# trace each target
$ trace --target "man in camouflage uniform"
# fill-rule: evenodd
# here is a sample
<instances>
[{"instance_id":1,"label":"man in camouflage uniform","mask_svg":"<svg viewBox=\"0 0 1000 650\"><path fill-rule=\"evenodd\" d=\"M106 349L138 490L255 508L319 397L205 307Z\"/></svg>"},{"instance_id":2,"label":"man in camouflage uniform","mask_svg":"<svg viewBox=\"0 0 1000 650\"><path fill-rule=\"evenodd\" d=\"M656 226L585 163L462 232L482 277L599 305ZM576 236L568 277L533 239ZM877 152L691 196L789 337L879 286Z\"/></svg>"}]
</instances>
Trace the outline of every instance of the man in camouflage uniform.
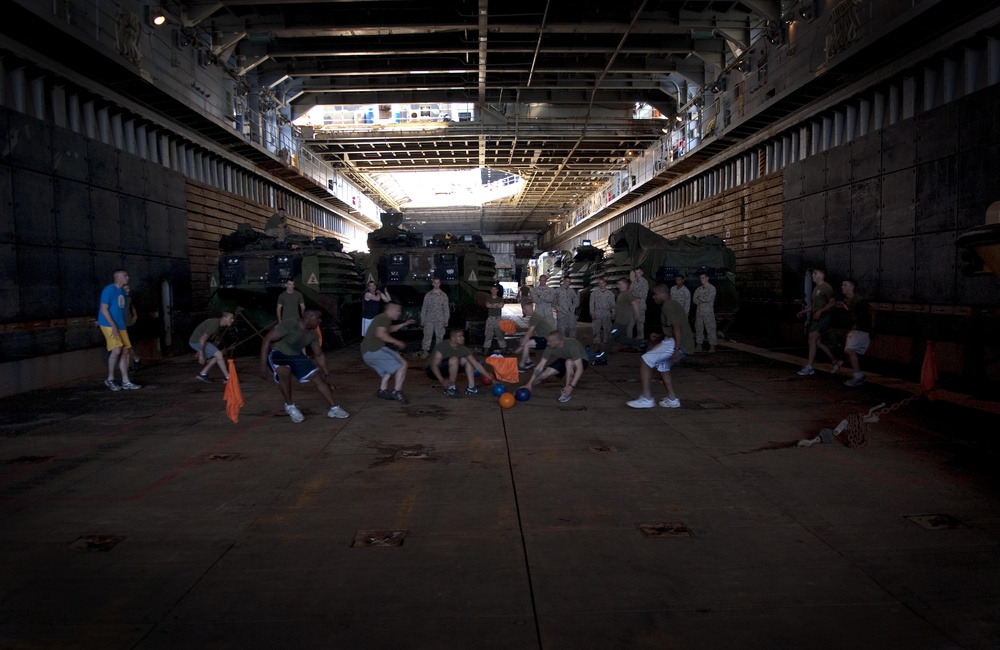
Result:
<instances>
[{"instance_id":1,"label":"man in camouflage uniform","mask_svg":"<svg viewBox=\"0 0 1000 650\"><path fill-rule=\"evenodd\" d=\"M685 285L685 276L679 273L675 278L675 286L670 288L669 294L671 299L680 305L685 314L689 314L692 299L690 290Z\"/></svg>"},{"instance_id":2,"label":"man in camouflage uniform","mask_svg":"<svg viewBox=\"0 0 1000 650\"><path fill-rule=\"evenodd\" d=\"M545 274L538 277L538 281L531 291L531 297L534 304L534 313L539 314L554 328L556 323L553 317L553 312L552 303L554 290L547 286L548 277Z\"/></svg>"},{"instance_id":3,"label":"man in camouflage uniform","mask_svg":"<svg viewBox=\"0 0 1000 650\"><path fill-rule=\"evenodd\" d=\"M644 272L640 267L633 270L635 279L632 283L630 291L637 300L638 310L638 314L634 322L635 328L636 338L640 340L644 340L644 329L646 310L646 304L649 293L649 283L644 277ZM631 335L632 329L632 324L630 323L627 330L627 336Z\"/></svg>"},{"instance_id":4,"label":"man in camouflage uniform","mask_svg":"<svg viewBox=\"0 0 1000 650\"><path fill-rule=\"evenodd\" d=\"M445 332L450 316L450 307L447 294L441 288L441 279L435 276L432 280L432 290L425 294L422 305L420 320L424 333L422 342L420 358L427 358L430 352L432 340L435 336L438 344L444 340Z\"/></svg>"},{"instance_id":5,"label":"man in camouflage uniform","mask_svg":"<svg viewBox=\"0 0 1000 650\"><path fill-rule=\"evenodd\" d=\"M603 277L598 279L596 288L590 292L589 306L592 322L593 344L600 348L600 352L604 351L607 341L615 308L616 297L614 293L607 289L607 281Z\"/></svg>"},{"instance_id":6,"label":"man in camouflage uniform","mask_svg":"<svg viewBox=\"0 0 1000 650\"><path fill-rule=\"evenodd\" d=\"M572 338L576 336L577 319L576 312L579 305L579 297L576 291L570 287L570 278L564 277L561 281L561 286L553 291L557 320L557 329L565 336Z\"/></svg>"},{"instance_id":7,"label":"man in camouflage uniform","mask_svg":"<svg viewBox=\"0 0 1000 650\"><path fill-rule=\"evenodd\" d=\"M695 324L696 344L697 349L701 350L706 337L708 340L710 352L714 352L717 343L716 320L714 310L716 295L716 288L711 284L707 273L700 273L700 285L693 294L693 301L696 307L696 320Z\"/></svg>"}]
</instances>

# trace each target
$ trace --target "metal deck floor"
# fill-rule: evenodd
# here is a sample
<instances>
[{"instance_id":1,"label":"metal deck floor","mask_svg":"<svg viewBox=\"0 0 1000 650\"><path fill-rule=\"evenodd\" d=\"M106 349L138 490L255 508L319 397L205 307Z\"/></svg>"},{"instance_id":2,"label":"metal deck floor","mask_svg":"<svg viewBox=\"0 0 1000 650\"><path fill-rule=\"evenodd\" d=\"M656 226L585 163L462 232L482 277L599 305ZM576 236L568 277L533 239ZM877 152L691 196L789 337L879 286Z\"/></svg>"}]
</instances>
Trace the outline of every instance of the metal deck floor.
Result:
<instances>
[{"instance_id":1,"label":"metal deck floor","mask_svg":"<svg viewBox=\"0 0 1000 650\"><path fill-rule=\"evenodd\" d=\"M139 371L140 391L111 393L96 379L0 401L0 647L7 648L789 648L1000 648L1000 487L996 473L1000 416L942 401L918 401L882 418L863 449L836 443L803 448L790 445L882 401L894 403L908 394L876 383L852 390L827 373L800 379L793 364L732 347L687 359L674 373L681 409L632 410L624 404L638 393L637 354L617 354L608 366L588 370L573 401L559 405L557 382L543 383L531 400L504 411L490 394L449 400L413 360L406 385L410 406L375 399L376 375L362 364L356 346L328 355L347 420L327 420L322 400L313 388L294 388L305 423L290 422L276 387L257 376L257 359L237 360L246 404L236 425L226 418L222 384L202 385L191 359L172 360Z\"/></svg>"}]
</instances>

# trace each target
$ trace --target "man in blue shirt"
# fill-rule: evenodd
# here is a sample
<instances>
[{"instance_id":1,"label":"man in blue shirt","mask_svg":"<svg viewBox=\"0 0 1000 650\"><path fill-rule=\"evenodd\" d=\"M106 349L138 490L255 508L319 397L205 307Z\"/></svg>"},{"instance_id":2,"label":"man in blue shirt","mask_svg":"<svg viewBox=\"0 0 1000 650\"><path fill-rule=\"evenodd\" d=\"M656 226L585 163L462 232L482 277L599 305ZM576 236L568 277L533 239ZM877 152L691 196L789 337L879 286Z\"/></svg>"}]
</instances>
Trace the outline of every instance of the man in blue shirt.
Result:
<instances>
[{"instance_id":1,"label":"man in blue shirt","mask_svg":"<svg viewBox=\"0 0 1000 650\"><path fill-rule=\"evenodd\" d=\"M102 291L97 321L104 336L109 353L108 362L108 376L104 383L106 387L113 391L124 389L135 390L142 387L131 382L128 375L128 354L122 351L132 349L126 326L126 296L124 288L130 278L125 270L119 269L113 272L113 283L106 286ZM115 382L114 371L116 364L121 372L121 383Z\"/></svg>"}]
</instances>

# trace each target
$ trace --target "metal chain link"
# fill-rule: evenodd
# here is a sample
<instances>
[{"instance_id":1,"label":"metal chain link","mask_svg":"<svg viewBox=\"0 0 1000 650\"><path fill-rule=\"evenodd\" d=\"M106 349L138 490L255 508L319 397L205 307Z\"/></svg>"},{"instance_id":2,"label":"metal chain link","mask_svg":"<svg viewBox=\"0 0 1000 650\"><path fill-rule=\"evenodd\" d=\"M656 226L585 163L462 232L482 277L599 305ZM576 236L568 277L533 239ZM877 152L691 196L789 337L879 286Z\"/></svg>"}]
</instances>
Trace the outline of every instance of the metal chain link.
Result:
<instances>
[{"instance_id":1,"label":"metal chain link","mask_svg":"<svg viewBox=\"0 0 1000 650\"><path fill-rule=\"evenodd\" d=\"M903 399L898 402L867 414L857 413L848 416L847 437L847 447L852 448L864 448L867 444L872 424L878 421L881 416L894 412L907 405L925 396L928 391L924 389L919 392Z\"/></svg>"}]
</instances>

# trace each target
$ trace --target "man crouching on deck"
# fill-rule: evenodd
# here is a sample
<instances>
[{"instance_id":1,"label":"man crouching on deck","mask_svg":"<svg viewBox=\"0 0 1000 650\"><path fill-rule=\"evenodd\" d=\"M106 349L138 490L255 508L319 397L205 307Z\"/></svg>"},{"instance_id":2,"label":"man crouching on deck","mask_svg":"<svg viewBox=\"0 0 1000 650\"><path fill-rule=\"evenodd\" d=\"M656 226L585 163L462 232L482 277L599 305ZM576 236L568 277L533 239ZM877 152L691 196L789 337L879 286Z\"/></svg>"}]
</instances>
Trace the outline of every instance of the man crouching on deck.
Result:
<instances>
[{"instance_id":1,"label":"man crouching on deck","mask_svg":"<svg viewBox=\"0 0 1000 650\"><path fill-rule=\"evenodd\" d=\"M265 378L272 374L284 398L284 410L295 423L303 422L304 417L292 400L291 387L292 375L301 383L313 382L320 393L330 405L326 417L343 419L350 415L336 404L327 380L329 374L316 331L321 321L320 312L307 308L299 320L279 323L264 339L261 347L260 366L261 376ZM302 352L307 346L312 350L316 365Z\"/></svg>"}]
</instances>

